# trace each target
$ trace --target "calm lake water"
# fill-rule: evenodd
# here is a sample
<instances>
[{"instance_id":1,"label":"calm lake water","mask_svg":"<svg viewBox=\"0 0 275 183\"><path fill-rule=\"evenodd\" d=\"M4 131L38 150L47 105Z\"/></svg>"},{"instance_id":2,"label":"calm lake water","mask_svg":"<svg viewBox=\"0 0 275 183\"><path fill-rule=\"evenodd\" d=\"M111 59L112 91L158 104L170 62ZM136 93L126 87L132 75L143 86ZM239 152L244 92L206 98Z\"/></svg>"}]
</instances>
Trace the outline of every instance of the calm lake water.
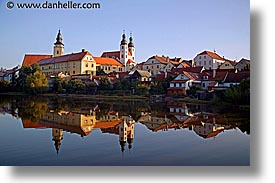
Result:
<instances>
[{"instance_id":1,"label":"calm lake water","mask_svg":"<svg viewBox=\"0 0 275 183\"><path fill-rule=\"evenodd\" d=\"M6 97L0 96L0 165L12 166L29 165L92 165L132 165L136 166L143 165L169 165L198 166L219 165L250 166L250 128L249 111L242 111L230 108L220 108L213 106L190 104L176 102L158 103L151 103L147 101L120 100L118 101L85 99L43 98L21 97Z\"/></svg>"}]
</instances>

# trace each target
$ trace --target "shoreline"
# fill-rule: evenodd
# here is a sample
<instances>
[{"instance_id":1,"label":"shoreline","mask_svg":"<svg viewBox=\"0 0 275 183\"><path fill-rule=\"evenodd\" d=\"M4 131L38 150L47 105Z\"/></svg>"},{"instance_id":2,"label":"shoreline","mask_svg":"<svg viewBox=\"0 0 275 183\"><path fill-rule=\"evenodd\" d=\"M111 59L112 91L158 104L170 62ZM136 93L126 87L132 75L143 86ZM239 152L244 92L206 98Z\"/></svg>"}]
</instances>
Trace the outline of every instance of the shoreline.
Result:
<instances>
[{"instance_id":1,"label":"shoreline","mask_svg":"<svg viewBox=\"0 0 275 183\"><path fill-rule=\"evenodd\" d=\"M21 92L8 92L4 93L0 93L0 96L31 96L36 97L34 96L43 97L57 97L69 99L85 99L106 100L115 101L119 100L124 101L130 100L143 101L150 101L150 97L134 95L128 96L119 96L115 95L113 96L99 95L79 94L63 94L47 93L35 95L31 95ZM171 101L176 102L183 102L192 104L211 105L218 105L223 106L234 107L235 105L229 103L223 102L218 104L212 101L201 100L195 99L189 97L179 98L169 97L165 97L165 100L162 102L167 102ZM237 107L241 110L250 110L250 105L239 105L235 107ZM159 103L157 102L156 102L154 103Z\"/></svg>"}]
</instances>

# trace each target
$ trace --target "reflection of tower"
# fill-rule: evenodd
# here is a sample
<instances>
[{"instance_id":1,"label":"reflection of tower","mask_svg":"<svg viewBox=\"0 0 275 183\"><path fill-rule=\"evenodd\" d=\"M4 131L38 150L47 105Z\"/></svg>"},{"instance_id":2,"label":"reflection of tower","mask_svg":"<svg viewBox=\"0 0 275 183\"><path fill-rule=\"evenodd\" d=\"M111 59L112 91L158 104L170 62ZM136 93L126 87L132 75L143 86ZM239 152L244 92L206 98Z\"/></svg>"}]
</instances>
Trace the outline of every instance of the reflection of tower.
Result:
<instances>
[{"instance_id":1,"label":"reflection of tower","mask_svg":"<svg viewBox=\"0 0 275 183\"><path fill-rule=\"evenodd\" d=\"M132 147L132 145L134 137L134 123L132 121L126 122L126 120L122 120L124 121L118 125L119 131L119 139L121 147L121 151L124 152L126 144L127 141L128 143L128 148L131 149Z\"/></svg>"},{"instance_id":2,"label":"reflection of tower","mask_svg":"<svg viewBox=\"0 0 275 183\"><path fill-rule=\"evenodd\" d=\"M55 144L55 148L57 152L58 155L58 153L60 148L61 142L61 141L63 138L63 131L62 129L52 128L52 139L55 143L54 146Z\"/></svg>"}]
</instances>

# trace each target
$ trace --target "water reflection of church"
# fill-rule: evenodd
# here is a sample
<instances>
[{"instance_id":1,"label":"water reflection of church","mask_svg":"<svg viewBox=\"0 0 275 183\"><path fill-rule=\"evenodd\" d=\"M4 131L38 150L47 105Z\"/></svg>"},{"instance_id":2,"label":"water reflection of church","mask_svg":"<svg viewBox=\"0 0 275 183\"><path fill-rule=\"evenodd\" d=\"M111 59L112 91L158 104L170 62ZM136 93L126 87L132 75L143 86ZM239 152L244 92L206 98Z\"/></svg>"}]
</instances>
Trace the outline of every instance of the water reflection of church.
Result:
<instances>
[{"instance_id":1,"label":"water reflection of church","mask_svg":"<svg viewBox=\"0 0 275 183\"><path fill-rule=\"evenodd\" d=\"M48 110L38 122L32 122L27 120L23 120L23 124L24 128L52 128L52 137L57 153L59 151L63 137L63 132L66 132L78 134L83 138L91 133L93 129L101 129L102 133L116 134L118 137L119 143L121 147L121 152L125 151L125 148L131 149L133 145L135 120L128 114L123 112L117 112L112 110L100 111L89 110L71 111L59 110L61 111ZM207 139L214 137L222 132L236 127L229 123L223 115L204 112L196 112L204 110L195 108L186 104L174 103L168 103L168 111L161 111L141 112L136 121L141 124L145 125L151 132L167 131L170 129L178 130L179 129L189 129L202 138Z\"/></svg>"},{"instance_id":2,"label":"water reflection of church","mask_svg":"<svg viewBox=\"0 0 275 183\"><path fill-rule=\"evenodd\" d=\"M130 116L124 115L119 116L117 112L111 111L104 115L100 115L97 119L96 112L91 110L78 112L60 111L48 110L38 122L34 122L27 120L22 120L24 128L52 128L52 139L58 154L63 138L63 131L78 134L82 137L88 136L93 129L99 129L103 132L113 133L119 135L119 142L121 146L121 151L125 150L126 143L128 143L128 148L131 149L134 137L134 120Z\"/></svg>"}]
</instances>

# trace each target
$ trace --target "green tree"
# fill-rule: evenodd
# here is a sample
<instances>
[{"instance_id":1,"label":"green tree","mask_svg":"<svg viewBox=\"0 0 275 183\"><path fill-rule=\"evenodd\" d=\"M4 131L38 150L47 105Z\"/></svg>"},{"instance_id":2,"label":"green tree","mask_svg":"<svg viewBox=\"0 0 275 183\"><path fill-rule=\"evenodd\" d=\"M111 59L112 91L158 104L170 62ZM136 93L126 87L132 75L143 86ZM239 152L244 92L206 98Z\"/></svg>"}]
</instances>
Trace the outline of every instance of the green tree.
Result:
<instances>
[{"instance_id":1,"label":"green tree","mask_svg":"<svg viewBox=\"0 0 275 183\"><path fill-rule=\"evenodd\" d=\"M151 83L150 89L149 91L151 95L155 95L162 94L166 93L166 91L164 91L163 82L155 81Z\"/></svg>"},{"instance_id":2,"label":"green tree","mask_svg":"<svg viewBox=\"0 0 275 183\"><path fill-rule=\"evenodd\" d=\"M106 77L105 77L101 79L100 82L99 86L99 90L108 90L112 89L111 84L109 81L110 80Z\"/></svg>"},{"instance_id":3,"label":"green tree","mask_svg":"<svg viewBox=\"0 0 275 183\"><path fill-rule=\"evenodd\" d=\"M225 95L225 101L235 104L249 104L250 102L250 79L248 78L249 79L242 80L240 84L238 85L232 86L230 89L226 90Z\"/></svg>"},{"instance_id":4,"label":"green tree","mask_svg":"<svg viewBox=\"0 0 275 183\"><path fill-rule=\"evenodd\" d=\"M0 92L6 92L8 90L9 86L9 85L8 81L4 80L0 80Z\"/></svg>"},{"instance_id":5,"label":"green tree","mask_svg":"<svg viewBox=\"0 0 275 183\"><path fill-rule=\"evenodd\" d=\"M36 70L34 73L27 76L25 82L24 90L28 92L29 93L33 93L33 94L46 92L48 88L48 81L45 75L40 70Z\"/></svg>"},{"instance_id":6,"label":"green tree","mask_svg":"<svg viewBox=\"0 0 275 183\"><path fill-rule=\"evenodd\" d=\"M98 87L95 83L91 83L87 85L86 88L87 92L90 94L96 94L97 93L97 89Z\"/></svg>"},{"instance_id":7,"label":"green tree","mask_svg":"<svg viewBox=\"0 0 275 183\"><path fill-rule=\"evenodd\" d=\"M84 91L85 87L85 84L79 79L76 79L72 80L69 82L71 87L72 91L78 93Z\"/></svg>"}]
</instances>

